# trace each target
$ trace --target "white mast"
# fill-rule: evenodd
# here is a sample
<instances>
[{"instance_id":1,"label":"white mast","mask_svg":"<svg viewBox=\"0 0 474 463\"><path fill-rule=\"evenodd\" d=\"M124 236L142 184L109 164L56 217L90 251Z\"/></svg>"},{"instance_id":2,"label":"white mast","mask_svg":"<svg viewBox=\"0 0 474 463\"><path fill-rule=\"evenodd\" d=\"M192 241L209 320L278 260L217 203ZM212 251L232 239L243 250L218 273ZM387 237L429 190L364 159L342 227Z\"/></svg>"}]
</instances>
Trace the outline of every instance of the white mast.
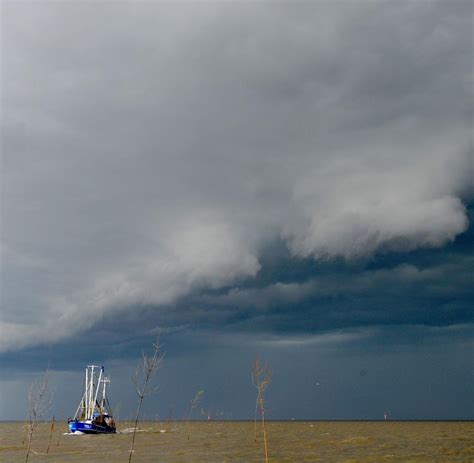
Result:
<instances>
[{"instance_id":1,"label":"white mast","mask_svg":"<svg viewBox=\"0 0 474 463\"><path fill-rule=\"evenodd\" d=\"M84 394L81 400L74 416L74 419L78 419L77 418L82 415L82 412L80 416L78 411L83 410L85 414L85 402L86 392L84 392Z\"/></svg>"},{"instance_id":2,"label":"white mast","mask_svg":"<svg viewBox=\"0 0 474 463\"><path fill-rule=\"evenodd\" d=\"M93 417L94 407L95 409L94 392L95 382L94 369L99 367L95 365L91 365L87 367L91 369L90 377L89 377L88 400L88 406L86 416L86 420L91 420Z\"/></svg>"},{"instance_id":3,"label":"white mast","mask_svg":"<svg viewBox=\"0 0 474 463\"><path fill-rule=\"evenodd\" d=\"M92 417L92 409L93 405L92 401L93 397L94 379L94 370L95 366L91 364L90 368L91 368L90 380L89 389L89 406L87 415L86 419L91 419Z\"/></svg>"},{"instance_id":4,"label":"white mast","mask_svg":"<svg viewBox=\"0 0 474 463\"><path fill-rule=\"evenodd\" d=\"M102 367L100 371L97 386L95 392L94 399L93 408L92 406L92 411L94 411L97 401L97 397L100 386L101 380L102 379L103 367Z\"/></svg>"},{"instance_id":5,"label":"white mast","mask_svg":"<svg viewBox=\"0 0 474 463\"><path fill-rule=\"evenodd\" d=\"M84 416L86 419L86 416L88 408L89 401L88 400L88 367L86 367L85 385L84 402Z\"/></svg>"},{"instance_id":6,"label":"white mast","mask_svg":"<svg viewBox=\"0 0 474 463\"><path fill-rule=\"evenodd\" d=\"M103 386L102 405L102 413L110 413L110 411L106 409L106 383L110 383L110 381L108 377L104 376L103 381L102 379Z\"/></svg>"}]
</instances>

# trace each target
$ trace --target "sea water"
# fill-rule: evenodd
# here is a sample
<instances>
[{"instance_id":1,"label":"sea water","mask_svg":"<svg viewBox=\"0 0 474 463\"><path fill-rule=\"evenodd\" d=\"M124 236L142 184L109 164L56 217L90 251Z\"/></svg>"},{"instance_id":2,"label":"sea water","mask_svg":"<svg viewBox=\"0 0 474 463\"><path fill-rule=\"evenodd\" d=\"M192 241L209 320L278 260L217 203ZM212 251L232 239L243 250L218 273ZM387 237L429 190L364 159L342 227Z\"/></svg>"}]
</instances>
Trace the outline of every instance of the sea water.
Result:
<instances>
[{"instance_id":1,"label":"sea water","mask_svg":"<svg viewBox=\"0 0 474 463\"><path fill-rule=\"evenodd\" d=\"M291 422L271 421L266 424L268 440L269 461L274 463L327 462L404 462L474 462L474 422L403 422L391 421L381 422L339 421L325 422L297 421ZM154 462L170 463L191 462L232 462L253 463L265 461L264 448L261 424L257 422L257 435L253 422L213 421L205 422L140 422L132 462ZM67 435L67 423L56 424L52 435L50 423L38 423L34 431L29 462L127 462L133 432L132 423L118 423L119 434L111 435ZM24 423L4 422L0 424L0 461L5 463L24 462L27 444ZM49 453L45 452L50 441Z\"/></svg>"}]
</instances>

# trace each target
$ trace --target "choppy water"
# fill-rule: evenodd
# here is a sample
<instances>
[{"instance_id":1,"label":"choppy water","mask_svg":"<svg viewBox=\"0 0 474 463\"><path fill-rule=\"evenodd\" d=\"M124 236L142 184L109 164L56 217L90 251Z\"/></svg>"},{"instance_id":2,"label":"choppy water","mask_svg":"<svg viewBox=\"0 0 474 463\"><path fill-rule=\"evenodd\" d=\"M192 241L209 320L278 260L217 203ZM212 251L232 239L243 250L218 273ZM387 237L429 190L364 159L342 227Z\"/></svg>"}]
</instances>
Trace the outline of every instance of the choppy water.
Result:
<instances>
[{"instance_id":1,"label":"choppy water","mask_svg":"<svg viewBox=\"0 0 474 463\"><path fill-rule=\"evenodd\" d=\"M474 462L474 422L267 422L270 461L274 463L325 462ZM148 462L177 463L182 462L234 462L251 463L264 461L263 442L260 434L257 442L254 441L254 422L219 422L191 423L189 441L187 425L182 422L150 422L140 423L135 445L135 451L132 462ZM127 462L131 439L130 423L119 424L120 433L115 435L63 435L67 430L67 424L57 426L52 436L50 451L46 454L50 433L50 424L40 422L35 431L30 462ZM26 445L23 441L25 433L23 423L0 423L0 462L10 463L25 461Z\"/></svg>"}]
</instances>

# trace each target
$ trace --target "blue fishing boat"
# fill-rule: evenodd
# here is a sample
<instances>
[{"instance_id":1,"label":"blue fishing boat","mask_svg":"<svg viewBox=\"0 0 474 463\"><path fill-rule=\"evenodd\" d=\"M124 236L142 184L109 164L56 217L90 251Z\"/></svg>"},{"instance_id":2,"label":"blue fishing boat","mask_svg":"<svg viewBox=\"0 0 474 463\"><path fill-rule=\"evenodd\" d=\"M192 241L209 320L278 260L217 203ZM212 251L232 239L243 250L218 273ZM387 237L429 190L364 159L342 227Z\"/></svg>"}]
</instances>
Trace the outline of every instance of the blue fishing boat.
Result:
<instances>
[{"instance_id":1,"label":"blue fishing boat","mask_svg":"<svg viewBox=\"0 0 474 463\"><path fill-rule=\"evenodd\" d=\"M73 418L69 418L68 422L70 433L77 434L106 434L115 433L116 429L109 402L106 393L106 387L110 380L104 375L104 367L100 367L95 365L86 366L85 385L85 391Z\"/></svg>"}]
</instances>

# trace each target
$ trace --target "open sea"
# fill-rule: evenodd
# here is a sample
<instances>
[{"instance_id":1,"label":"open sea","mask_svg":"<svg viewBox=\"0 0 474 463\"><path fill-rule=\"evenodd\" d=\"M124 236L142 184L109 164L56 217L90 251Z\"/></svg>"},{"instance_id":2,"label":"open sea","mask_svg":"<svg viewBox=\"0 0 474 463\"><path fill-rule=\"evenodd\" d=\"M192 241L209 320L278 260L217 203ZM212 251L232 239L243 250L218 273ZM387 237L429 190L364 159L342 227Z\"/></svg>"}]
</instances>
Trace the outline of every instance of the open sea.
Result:
<instances>
[{"instance_id":1,"label":"open sea","mask_svg":"<svg viewBox=\"0 0 474 463\"><path fill-rule=\"evenodd\" d=\"M315 422L307 421L293 422L271 421L267 423L269 461L274 463L325 462L375 462L474 462L474 422L403 422L391 421L383 422L341 421ZM254 422L225 421L221 422L191 422L188 429L186 422L143 422L139 424L132 461L136 463L143 462L169 463L188 462L229 462L256 463L265 461L261 427L255 443ZM115 435L67 435L67 423L57 423L51 436L49 423L39 423L35 429L29 462L107 462L114 463L127 462L131 440L131 423L122 422L117 426L120 432ZM6 463L25 462L26 447L24 422L1 422L0 427L0 461ZM51 446L47 454L48 442Z\"/></svg>"}]
</instances>

